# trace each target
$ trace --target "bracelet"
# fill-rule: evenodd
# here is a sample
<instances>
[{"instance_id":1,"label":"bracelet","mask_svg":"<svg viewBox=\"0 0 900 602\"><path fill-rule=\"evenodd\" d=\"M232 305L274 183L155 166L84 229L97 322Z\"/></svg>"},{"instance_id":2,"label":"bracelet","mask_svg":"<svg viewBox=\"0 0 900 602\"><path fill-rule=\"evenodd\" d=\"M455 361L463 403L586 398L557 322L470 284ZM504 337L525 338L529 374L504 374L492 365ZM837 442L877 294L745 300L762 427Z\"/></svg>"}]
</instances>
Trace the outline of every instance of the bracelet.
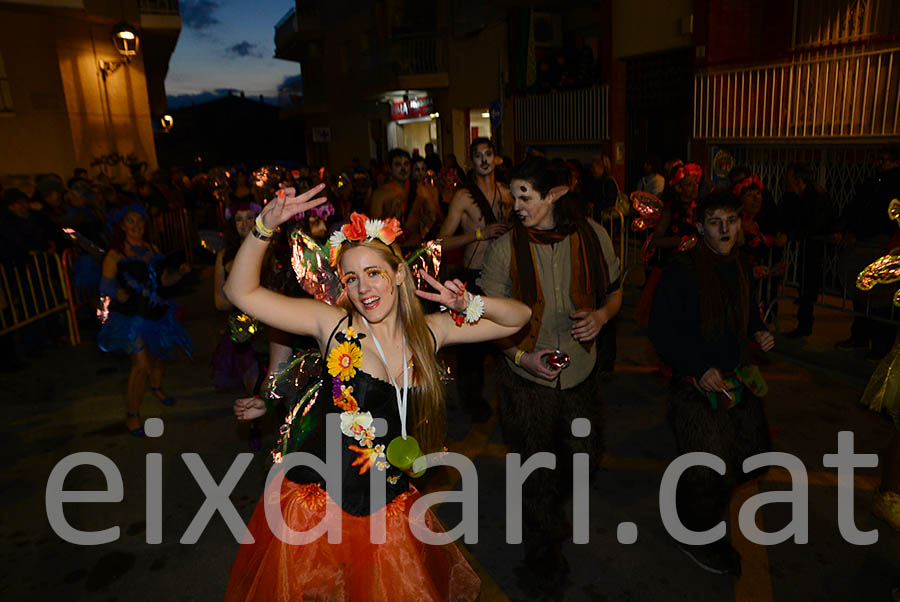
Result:
<instances>
[{"instance_id":1,"label":"bracelet","mask_svg":"<svg viewBox=\"0 0 900 602\"><path fill-rule=\"evenodd\" d=\"M470 296L469 301L465 310L465 321L468 323L474 323L481 319L484 313L484 308L485 306L483 298L479 295Z\"/></svg>"},{"instance_id":2,"label":"bracelet","mask_svg":"<svg viewBox=\"0 0 900 602\"><path fill-rule=\"evenodd\" d=\"M477 228L475 232L476 238L478 241L484 240L483 234L481 228Z\"/></svg>"},{"instance_id":3,"label":"bracelet","mask_svg":"<svg viewBox=\"0 0 900 602\"><path fill-rule=\"evenodd\" d=\"M457 326L462 326L463 323L475 323L484 315L484 299L479 295L471 295L471 293L467 293L469 297L467 305L463 312L457 312L450 309L450 315Z\"/></svg>"},{"instance_id":4,"label":"bracelet","mask_svg":"<svg viewBox=\"0 0 900 602\"><path fill-rule=\"evenodd\" d=\"M254 226L254 227L251 231L252 235L256 238L262 241L267 242L271 241L273 235L266 235L261 232L258 228Z\"/></svg>"},{"instance_id":5,"label":"bracelet","mask_svg":"<svg viewBox=\"0 0 900 602\"><path fill-rule=\"evenodd\" d=\"M271 229L265 226L262 220L261 215L257 215L255 222L255 225L260 234L269 237L273 236L275 231L274 229Z\"/></svg>"},{"instance_id":6,"label":"bracelet","mask_svg":"<svg viewBox=\"0 0 900 602\"><path fill-rule=\"evenodd\" d=\"M518 349L515 355L514 362L515 366L520 366L520 361L522 357L525 353L525 351L521 349Z\"/></svg>"}]
</instances>

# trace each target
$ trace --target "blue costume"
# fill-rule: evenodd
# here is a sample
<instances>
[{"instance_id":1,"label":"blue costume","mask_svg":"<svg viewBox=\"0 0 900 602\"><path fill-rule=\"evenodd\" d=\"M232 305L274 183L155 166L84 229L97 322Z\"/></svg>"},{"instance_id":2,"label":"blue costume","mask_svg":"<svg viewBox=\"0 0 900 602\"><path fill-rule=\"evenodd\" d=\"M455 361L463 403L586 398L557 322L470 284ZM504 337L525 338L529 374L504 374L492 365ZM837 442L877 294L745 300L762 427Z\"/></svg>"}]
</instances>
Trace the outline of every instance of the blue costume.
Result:
<instances>
[{"instance_id":1,"label":"blue costume","mask_svg":"<svg viewBox=\"0 0 900 602\"><path fill-rule=\"evenodd\" d=\"M109 314L98 335L98 345L104 351L132 354L145 349L158 359L171 359L176 345L180 346L190 357L191 353L191 338L176 314L177 306L159 296L160 281L164 266L165 257L157 251L147 260L137 256L124 256L118 263L115 281L104 278L101 283L101 293L110 297ZM131 295L122 303L115 298L117 289L125 289ZM152 251L146 250L145 256Z\"/></svg>"}]
</instances>

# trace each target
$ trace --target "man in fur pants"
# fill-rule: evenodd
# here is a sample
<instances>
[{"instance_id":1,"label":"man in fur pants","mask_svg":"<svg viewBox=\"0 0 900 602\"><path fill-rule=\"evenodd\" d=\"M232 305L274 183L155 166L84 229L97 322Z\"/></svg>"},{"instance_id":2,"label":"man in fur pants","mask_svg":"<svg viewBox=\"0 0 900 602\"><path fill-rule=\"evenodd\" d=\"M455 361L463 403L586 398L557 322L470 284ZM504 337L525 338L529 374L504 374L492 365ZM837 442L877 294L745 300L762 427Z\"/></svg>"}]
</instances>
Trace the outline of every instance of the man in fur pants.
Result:
<instances>
[{"instance_id":1,"label":"man in fur pants","mask_svg":"<svg viewBox=\"0 0 900 602\"><path fill-rule=\"evenodd\" d=\"M522 484L525 560L520 572L526 586L553 591L563 580L568 567L560 549L563 541L572 535L562 506L572 486L572 453L586 453L595 464L601 455L602 424L598 420L600 376L596 339L599 332L620 309L623 295L619 286L619 264L608 235L602 226L580 215L578 201L570 197L565 183L568 173L558 173L545 158L535 157L516 167L510 179L517 219L511 231L500 236L485 252L484 267L478 283L487 295L510 296L532 307L532 319L517 336L500 344L504 354L497 371L497 387L504 438L513 452L521 454L523 463L537 451L556 454L556 469L538 468ZM588 433L572 427L574 418L585 418L592 422Z\"/></svg>"},{"instance_id":2,"label":"man in fur pants","mask_svg":"<svg viewBox=\"0 0 900 602\"><path fill-rule=\"evenodd\" d=\"M747 457L771 450L770 434L760 398L767 393L766 385L758 369L749 362L748 342L751 336L765 352L774 348L774 338L766 328L750 295L750 271L739 255L742 202L729 191L711 193L700 201L693 216L701 242L690 252L682 254L665 269L655 294L650 321L650 338L660 356L674 370L673 385L669 406L669 419L675 434L679 453L704 452L714 454L726 463L726 474L721 476L710 468L695 466L685 471L677 485L676 503L679 519L687 529L698 532L709 530L722 520L732 494L737 485L758 475L743 473L742 464ZM722 574L740 574L740 557L724 538L707 545L678 544L694 562L709 572Z\"/></svg>"}]
</instances>

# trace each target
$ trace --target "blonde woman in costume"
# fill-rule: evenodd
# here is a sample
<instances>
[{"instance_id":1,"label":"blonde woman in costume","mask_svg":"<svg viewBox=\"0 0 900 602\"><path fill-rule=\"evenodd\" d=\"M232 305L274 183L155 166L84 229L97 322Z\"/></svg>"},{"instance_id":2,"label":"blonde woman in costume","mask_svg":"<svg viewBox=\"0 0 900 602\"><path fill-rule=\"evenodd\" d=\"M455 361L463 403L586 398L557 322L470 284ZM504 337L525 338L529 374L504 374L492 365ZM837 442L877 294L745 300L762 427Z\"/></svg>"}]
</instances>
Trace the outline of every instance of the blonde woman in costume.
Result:
<instances>
[{"instance_id":1,"label":"blonde woman in costume","mask_svg":"<svg viewBox=\"0 0 900 602\"><path fill-rule=\"evenodd\" d=\"M442 284L425 276L434 293L416 290L414 278L395 241L401 232L397 220L371 220L358 214L330 239L331 257L344 287L337 307L311 299L292 299L259 286L259 269L272 231L292 216L323 202L321 184L299 197L271 201L263 210L252 235L245 238L224 291L236 306L276 329L316 338L328 371L308 414L318 413L317 424L303 444L303 451L325 460L326 414L340 415L341 491L325 491L325 479L304 465L289 469L280 492L280 510L288 527L305 532L326 518L326 508L338 506L342 540L332 545L326 536L306 545L283 544L268 528L262 498L248 526L255 543L242 545L233 566L226 601L320 599L405 601L475 600L481 587L478 579L454 545L426 545L413 536L410 508L419 495L410 482L410 467L389 450L399 441L408 451L417 439L424 453L441 450L444 436L444 398L435 350L447 345L497 339L516 333L530 318L530 309L511 299L471 296L457 280ZM238 419L252 419L266 412L263 401L250 399L234 406ZM386 519L386 543L371 544L369 530L373 514ZM370 478L385 479L386 499L379 502L370 499ZM450 311L424 315L417 296L440 303ZM441 530L430 511L418 521L434 531ZM374 424L380 418L387 422L387 433L376 432Z\"/></svg>"}]
</instances>

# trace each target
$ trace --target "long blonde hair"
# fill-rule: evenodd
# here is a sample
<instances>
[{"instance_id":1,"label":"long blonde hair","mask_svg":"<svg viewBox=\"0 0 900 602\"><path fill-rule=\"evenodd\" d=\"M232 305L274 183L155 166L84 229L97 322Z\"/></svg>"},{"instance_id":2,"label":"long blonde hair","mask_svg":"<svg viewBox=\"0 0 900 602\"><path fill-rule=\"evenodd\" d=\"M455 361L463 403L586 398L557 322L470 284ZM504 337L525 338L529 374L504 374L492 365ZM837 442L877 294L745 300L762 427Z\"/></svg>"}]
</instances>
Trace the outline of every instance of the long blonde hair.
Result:
<instances>
[{"instance_id":1,"label":"long blonde hair","mask_svg":"<svg viewBox=\"0 0 900 602\"><path fill-rule=\"evenodd\" d=\"M338 266L342 255L349 247L364 246L378 252L395 273L402 270L405 274L403 281L399 286L398 303L399 317L412 353L413 365L413 382L417 383L418 393L413 396L412 411L412 432L424 453L441 451L445 437L445 398L440 366L436 358L434 338L426 323L421 303L415 292L416 288L414 275L402 257L401 251L396 244L388 246L378 241L364 241L356 243L344 242L336 256ZM339 305L348 311L358 313L344 291L339 300Z\"/></svg>"}]
</instances>

